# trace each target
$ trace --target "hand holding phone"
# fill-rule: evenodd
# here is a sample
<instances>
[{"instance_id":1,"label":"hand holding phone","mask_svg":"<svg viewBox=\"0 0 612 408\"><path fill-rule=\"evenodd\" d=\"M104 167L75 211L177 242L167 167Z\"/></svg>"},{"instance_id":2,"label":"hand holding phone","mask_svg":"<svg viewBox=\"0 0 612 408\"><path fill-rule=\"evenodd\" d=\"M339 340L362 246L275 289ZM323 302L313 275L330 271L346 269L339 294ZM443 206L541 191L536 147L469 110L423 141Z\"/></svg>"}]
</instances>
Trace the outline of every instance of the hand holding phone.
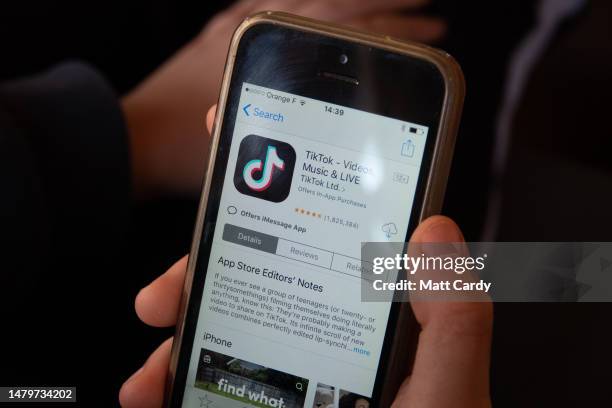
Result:
<instances>
[{"instance_id":1,"label":"hand holding phone","mask_svg":"<svg viewBox=\"0 0 612 408\"><path fill-rule=\"evenodd\" d=\"M404 382L397 395L394 406L398 408L417 406L425 408L485 408L491 406L489 391L489 355L492 325L492 314L491 305L486 303L465 303L460 305L445 303L422 303L413 306L418 321L423 328L420 337L412 376ZM187 265L187 257L183 257L164 274L142 290L136 300L136 309L139 316L145 323L155 327L167 327L176 324L181 293ZM143 366L123 386L120 393L120 403L125 408L157 408L162 406L164 389L166 383L172 338L160 346L147 360ZM435 216L424 221L417 229L410 242L458 242L461 232L455 224L447 218ZM209 129L213 123L209 120Z\"/></svg>"},{"instance_id":2,"label":"hand holding phone","mask_svg":"<svg viewBox=\"0 0 612 408\"><path fill-rule=\"evenodd\" d=\"M314 405L327 393L336 405L355 400L370 406L390 406L414 356L406 343L419 334L407 306L389 302L363 302L358 294L368 264L361 261L360 243L370 241L405 242L422 220L440 210L463 97L463 78L457 64L446 54L433 49L279 13L263 13L246 20L236 32L228 58L211 147L211 154L184 287L168 380L166 405L174 408L210 402L227 408L236 404L290 408Z\"/></svg>"}]
</instances>

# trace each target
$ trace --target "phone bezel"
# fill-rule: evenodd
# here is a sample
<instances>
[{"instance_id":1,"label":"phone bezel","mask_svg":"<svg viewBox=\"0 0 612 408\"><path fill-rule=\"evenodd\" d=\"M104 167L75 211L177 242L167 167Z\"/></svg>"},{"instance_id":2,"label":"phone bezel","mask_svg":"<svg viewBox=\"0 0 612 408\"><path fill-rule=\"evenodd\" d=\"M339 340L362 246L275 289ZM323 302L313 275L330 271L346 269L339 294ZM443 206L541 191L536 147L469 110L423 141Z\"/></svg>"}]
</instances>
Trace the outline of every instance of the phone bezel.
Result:
<instances>
[{"instance_id":1,"label":"phone bezel","mask_svg":"<svg viewBox=\"0 0 612 408\"><path fill-rule=\"evenodd\" d=\"M421 45L397 40L387 37L369 34L284 13L264 12L248 18L238 28L233 37L226 65L211 142L210 155L193 240L181 302L178 322L173 346L166 392L166 406L177 406L182 402L190 356L193 345L197 315L202 296L195 298L191 296L195 274L202 285L206 274L204 263L195 262L202 250L210 252L210 246L202 249L202 243L211 243L215 222L206 222L207 218L216 220L217 208L208 205L213 185L220 191L223 184L223 176L218 172L225 164L224 160L218 160L228 148L232 137L226 137L222 144L222 134L233 133L222 126L228 119L228 110L235 110L235 106L228 106L228 101L232 100L231 93L242 86L232 82L236 69L235 65L243 38L247 32L256 26L266 24L337 39L358 45L370 47L420 59L436 67L440 74L444 88L435 135L431 135L419 182L422 198L419 212L415 210L416 216L411 218L410 232L423 219L440 211L453 150L464 94L464 81L460 68L449 55L435 49ZM406 360L412 358L405 344L399 344L408 337L405 333L416 330L410 308L397 303L393 305L386 332L373 398L382 406L389 406L405 371ZM179 362L183 372L176 378ZM185 336L186 327L192 336ZM388 355L394 355L394 359L390 360ZM394 336L387 335L393 330ZM312 95L302 95L320 99Z\"/></svg>"}]
</instances>

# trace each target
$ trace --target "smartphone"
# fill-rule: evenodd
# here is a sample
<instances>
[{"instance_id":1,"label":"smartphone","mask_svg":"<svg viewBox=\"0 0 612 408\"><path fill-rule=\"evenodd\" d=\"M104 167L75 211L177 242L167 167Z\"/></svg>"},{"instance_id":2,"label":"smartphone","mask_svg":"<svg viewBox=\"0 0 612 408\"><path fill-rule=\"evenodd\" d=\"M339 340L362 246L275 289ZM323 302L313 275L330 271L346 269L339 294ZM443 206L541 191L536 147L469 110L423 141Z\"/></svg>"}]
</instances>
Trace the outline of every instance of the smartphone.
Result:
<instances>
[{"instance_id":1,"label":"smartphone","mask_svg":"<svg viewBox=\"0 0 612 408\"><path fill-rule=\"evenodd\" d=\"M166 407L322 407L389 406L410 362L409 344L414 344L418 333L407 304L361 301L361 242L405 242L421 219L440 211L464 95L464 80L459 66L448 54L425 46L356 31L282 13L266 12L249 17L238 27L231 44L218 105L207 172L196 225L171 360L166 399Z\"/></svg>"}]
</instances>

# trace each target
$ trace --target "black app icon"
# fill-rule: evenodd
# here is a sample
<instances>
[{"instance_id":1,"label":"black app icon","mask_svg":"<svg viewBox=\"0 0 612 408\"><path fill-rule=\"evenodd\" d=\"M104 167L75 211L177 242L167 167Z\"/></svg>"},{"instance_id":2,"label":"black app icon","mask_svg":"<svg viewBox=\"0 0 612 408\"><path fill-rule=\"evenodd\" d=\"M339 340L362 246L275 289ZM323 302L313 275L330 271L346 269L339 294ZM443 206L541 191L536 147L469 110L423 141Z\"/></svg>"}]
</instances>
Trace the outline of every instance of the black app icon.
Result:
<instances>
[{"instance_id":1,"label":"black app icon","mask_svg":"<svg viewBox=\"0 0 612 408\"><path fill-rule=\"evenodd\" d=\"M242 140L239 149L237 162L234 177L234 185L238 191L244 194L274 202L282 202L289 196L296 158L295 150L287 143L255 135L249 135Z\"/></svg>"}]
</instances>

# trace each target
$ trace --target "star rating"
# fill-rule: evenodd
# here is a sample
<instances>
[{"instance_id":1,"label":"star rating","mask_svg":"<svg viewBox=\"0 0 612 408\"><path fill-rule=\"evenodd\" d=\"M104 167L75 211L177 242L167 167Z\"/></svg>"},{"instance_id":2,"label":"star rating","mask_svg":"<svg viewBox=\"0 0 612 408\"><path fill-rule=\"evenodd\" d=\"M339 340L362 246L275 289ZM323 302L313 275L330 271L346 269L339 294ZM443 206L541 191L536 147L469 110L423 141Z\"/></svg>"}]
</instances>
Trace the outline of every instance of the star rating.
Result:
<instances>
[{"instance_id":1,"label":"star rating","mask_svg":"<svg viewBox=\"0 0 612 408\"><path fill-rule=\"evenodd\" d=\"M308 210L303 208L295 208L294 211L299 214L309 216L316 218L321 218L322 214L317 212Z\"/></svg>"}]
</instances>

